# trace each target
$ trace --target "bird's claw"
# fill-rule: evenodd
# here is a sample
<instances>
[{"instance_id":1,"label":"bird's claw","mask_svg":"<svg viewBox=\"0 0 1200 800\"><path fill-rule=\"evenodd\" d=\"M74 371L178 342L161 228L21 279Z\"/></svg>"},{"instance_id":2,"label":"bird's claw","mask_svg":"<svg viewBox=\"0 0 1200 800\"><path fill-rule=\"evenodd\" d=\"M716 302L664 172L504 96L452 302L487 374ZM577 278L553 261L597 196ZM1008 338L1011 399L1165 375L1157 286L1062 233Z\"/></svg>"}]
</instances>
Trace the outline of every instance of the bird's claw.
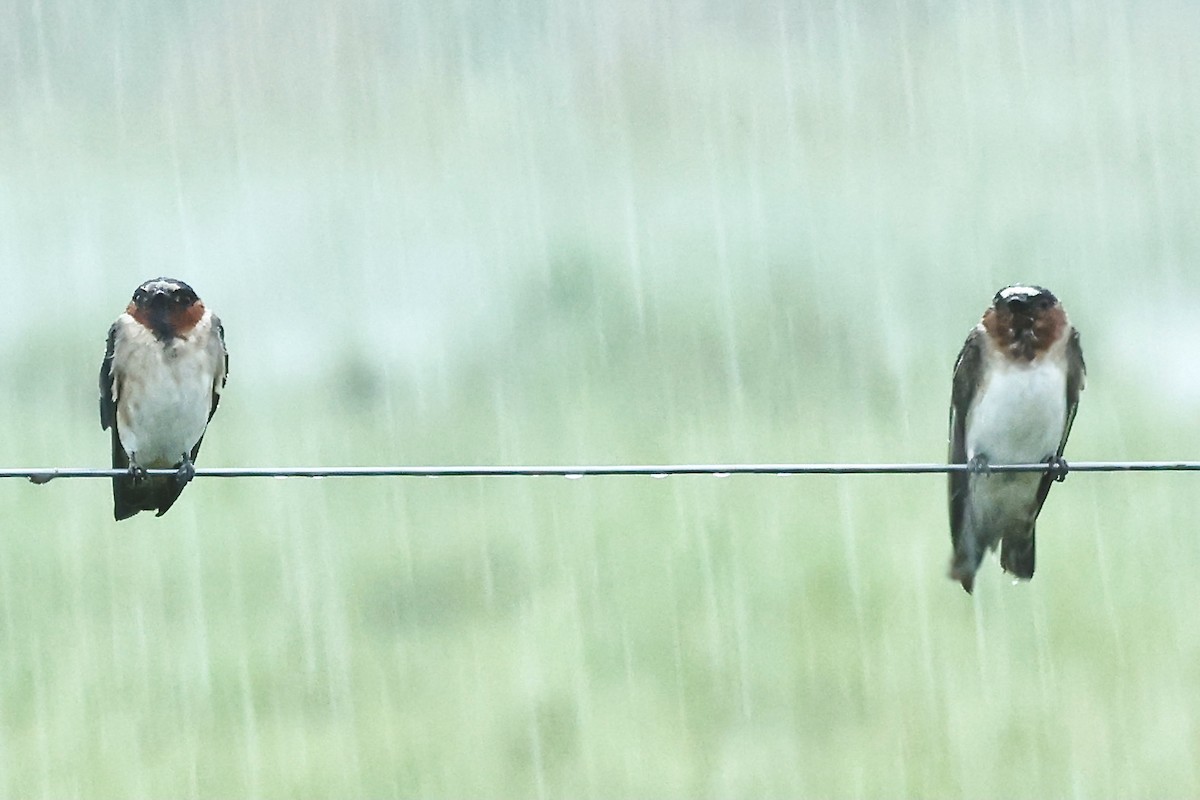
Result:
<instances>
[{"instance_id":1,"label":"bird's claw","mask_svg":"<svg viewBox=\"0 0 1200 800\"><path fill-rule=\"evenodd\" d=\"M991 467L986 457L982 455L976 455L967 462L968 472L977 475L981 474L986 475L991 475Z\"/></svg>"},{"instance_id":2,"label":"bird's claw","mask_svg":"<svg viewBox=\"0 0 1200 800\"><path fill-rule=\"evenodd\" d=\"M195 477L195 467L190 458L185 456L176 473L175 478L176 482L181 486L185 485Z\"/></svg>"},{"instance_id":3,"label":"bird's claw","mask_svg":"<svg viewBox=\"0 0 1200 800\"><path fill-rule=\"evenodd\" d=\"M147 473L146 469L131 459L129 465L128 472L131 479L134 483L139 483L147 478Z\"/></svg>"},{"instance_id":4,"label":"bird's claw","mask_svg":"<svg viewBox=\"0 0 1200 800\"><path fill-rule=\"evenodd\" d=\"M1066 460L1060 456L1053 456L1048 461L1048 471L1056 482L1063 482L1069 471L1069 466Z\"/></svg>"}]
</instances>

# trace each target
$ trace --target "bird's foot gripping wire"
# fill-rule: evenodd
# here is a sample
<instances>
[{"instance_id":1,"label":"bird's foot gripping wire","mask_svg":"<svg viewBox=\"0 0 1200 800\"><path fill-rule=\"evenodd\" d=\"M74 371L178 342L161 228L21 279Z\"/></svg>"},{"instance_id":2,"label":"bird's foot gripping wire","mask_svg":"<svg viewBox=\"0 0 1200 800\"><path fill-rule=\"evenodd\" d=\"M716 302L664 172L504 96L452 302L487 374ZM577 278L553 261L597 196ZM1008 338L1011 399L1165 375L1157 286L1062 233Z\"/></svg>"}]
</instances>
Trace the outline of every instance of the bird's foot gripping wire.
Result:
<instances>
[{"instance_id":1,"label":"bird's foot gripping wire","mask_svg":"<svg viewBox=\"0 0 1200 800\"><path fill-rule=\"evenodd\" d=\"M976 455L970 459L967 463L969 473L975 475L991 475L991 468L987 458L983 455Z\"/></svg>"},{"instance_id":2,"label":"bird's foot gripping wire","mask_svg":"<svg viewBox=\"0 0 1200 800\"><path fill-rule=\"evenodd\" d=\"M195 477L195 467L189 456L185 454L181 463L178 468L175 477L176 482L181 486L185 485Z\"/></svg>"},{"instance_id":3,"label":"bird's foot gripping wire","mask_svg":"<svg viewBox=\"0 0 1200 800\"><path fill-rule=\"evenodd\" d=\"M1064 481L1069 471L1069 466L1066 460L1060 456L1055 455L1048 460L1048 472L1056 482L1060 482Z\"/></svg>"}]
</instances>

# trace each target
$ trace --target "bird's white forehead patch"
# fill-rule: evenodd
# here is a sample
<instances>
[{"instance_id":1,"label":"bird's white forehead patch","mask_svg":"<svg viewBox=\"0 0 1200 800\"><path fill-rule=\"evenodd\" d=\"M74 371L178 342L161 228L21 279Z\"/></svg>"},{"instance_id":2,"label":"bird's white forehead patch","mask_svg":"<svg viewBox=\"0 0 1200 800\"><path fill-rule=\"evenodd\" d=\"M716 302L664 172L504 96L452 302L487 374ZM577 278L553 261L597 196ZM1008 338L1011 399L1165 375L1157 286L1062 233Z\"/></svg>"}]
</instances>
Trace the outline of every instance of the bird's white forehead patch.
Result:
<instances>
[{"instance_id":1,"label":"bird's white forehead patch","mask_svg":"<svg viewBox=\"0 0 1200 800\"><path fill-rule=\"evenodd\" d=\"M1006 300L1014 296L1031 296L1041 294L1042 290L1036 287L1024 286L1010 286L1002 290L999 294L1001 298Z\"/></svg>"}]
</instances>

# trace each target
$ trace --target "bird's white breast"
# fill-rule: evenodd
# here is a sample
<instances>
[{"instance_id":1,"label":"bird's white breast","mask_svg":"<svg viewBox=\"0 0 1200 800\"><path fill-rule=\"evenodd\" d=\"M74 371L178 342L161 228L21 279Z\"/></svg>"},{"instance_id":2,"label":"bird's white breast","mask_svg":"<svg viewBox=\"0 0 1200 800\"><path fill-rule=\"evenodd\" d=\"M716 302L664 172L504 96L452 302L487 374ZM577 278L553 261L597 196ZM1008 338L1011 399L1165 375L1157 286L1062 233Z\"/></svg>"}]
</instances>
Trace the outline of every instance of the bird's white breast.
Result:
<instances>
[{"instance_id":1,"label":"bird's white breast","mask_svg":"<svg viewBox=\"0 0 1200 800\"><path fill-rule=\"evenodd\" d=\"M210 415L214 386L223 362L210 345L215 336L206 311L205 317L186 337L163 342L133 320L122 327L114 346L114 387L116 395L119 433L122 446L142 467L169 467L179 463L185 453L189 453L203 435Z\"/></svg>"},{"instance_id":2,"label":"bird's white breast","mask_svg":"<svg viewBox=\"0 0 1200 800\"><path fill-rule=\"evenodd\" d=\"M986 370L988 377L980 387L966 422L966 449L968 459L983 453L992 464L1040 462L1058 451L1067 415L1065 355L1060 344L1032 362L1013 361L996 352L989 354Z\"/></svg>"}]
</instances>

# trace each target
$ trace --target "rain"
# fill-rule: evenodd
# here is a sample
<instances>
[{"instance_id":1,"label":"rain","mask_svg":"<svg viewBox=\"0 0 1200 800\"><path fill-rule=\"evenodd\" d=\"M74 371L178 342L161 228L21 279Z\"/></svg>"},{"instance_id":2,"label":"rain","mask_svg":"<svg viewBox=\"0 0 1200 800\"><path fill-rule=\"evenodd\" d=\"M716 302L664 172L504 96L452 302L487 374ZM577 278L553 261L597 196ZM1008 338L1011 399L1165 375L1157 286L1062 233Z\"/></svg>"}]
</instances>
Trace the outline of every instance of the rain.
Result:
<instances>
[{"instance_id":1,"label":"rain","mask_svg":"<svg viewBox=\"0 0 1200 800\"><path fill-rule=\"evenodd\" d=\"M0 5L0 467L108 467L110 437L99 427L96 378L108 329L142 281L162 274L186 280L224 322L231 376L198 458L198 467L942 463L954 356L1000 286L1033 283L1053 289L1081 333L1089 374L1066 453L1068 461L1200 459L1199 325L1200 9L1176 0L1069 3L941 0L716 2L225 0L13 1ZM0 797L259 798L1136 797L1200 795L1200 647L1196 478L1187 473L1075 473L1053 489L1038 522L1037 576L1015 584L989 554L971 597L945 575L951 552L944 475L584 475L556 476L195 479L168 514L114 522L108 480L0 480Z\"/></svg>"}]
</instances>

